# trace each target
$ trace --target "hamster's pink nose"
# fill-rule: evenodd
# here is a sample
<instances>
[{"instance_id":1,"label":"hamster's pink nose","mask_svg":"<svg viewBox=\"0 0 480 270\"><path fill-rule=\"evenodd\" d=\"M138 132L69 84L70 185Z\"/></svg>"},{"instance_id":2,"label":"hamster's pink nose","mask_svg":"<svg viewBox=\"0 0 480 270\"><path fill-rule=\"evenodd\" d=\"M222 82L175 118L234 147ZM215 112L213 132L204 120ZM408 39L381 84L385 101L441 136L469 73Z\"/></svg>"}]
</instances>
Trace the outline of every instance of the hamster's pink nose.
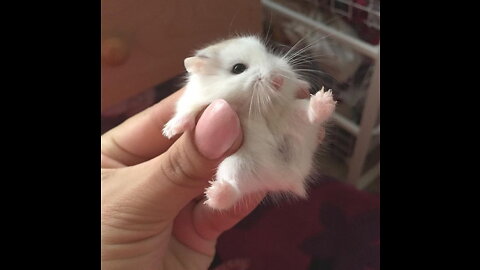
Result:
<instances>
[{"instance_id":1,"label":"hamster's pink nose","mask_svg":"<svg viewBox=\"0 0 480 270\"><path fill-rule=\"evenodd\" d=\"M285 79L281 76L279 75L275 75L273 76L272 77L272 84L275 90L280 90L281 86L282 87L284 80Z\"/></svg>"}]
</instances>

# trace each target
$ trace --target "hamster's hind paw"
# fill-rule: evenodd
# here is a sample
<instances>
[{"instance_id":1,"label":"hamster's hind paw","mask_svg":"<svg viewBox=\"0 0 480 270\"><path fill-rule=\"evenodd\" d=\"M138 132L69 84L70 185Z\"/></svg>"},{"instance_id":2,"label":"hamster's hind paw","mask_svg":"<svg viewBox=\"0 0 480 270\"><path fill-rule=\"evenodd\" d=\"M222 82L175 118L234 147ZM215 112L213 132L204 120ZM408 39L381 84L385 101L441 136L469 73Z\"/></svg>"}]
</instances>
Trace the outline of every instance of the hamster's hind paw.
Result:
<instances>
[{"instance_id":1,"label":"hamster's hind paw","mask_svg":"<svg viewBox=\"0 0 480 270\"><path fill-rule=\"evenodd\" d=\"M318 91L315 95L311 97L308 112L308 118L311 123L322 123L326 121L332 114L335 109L336 103L333 99L333 97L331 89L325 92L323 86L322 89Z\"/></svg>"},{"instance_id":2,"label":"hamster's hind paw","mask_svg":"<svg viewBox=\"0 0 480 270\"><path fill-rule=\"evenodd\" d=\"M164 127L162 132L164 136L170 139L176 135L181 133L192 127L193 129L194 124L192 120L189 118L184 116L184 117L175 116L175 117L170 120Z\"/></svg>"},{"instance_id":3,"label":"hamster's hind paw","mask_svg":"<svg viewBox=\"0 0 480 270\"><path fill-rule=\"evenodd\" d=\"M297 196L301 198L306 199L308 196L305 186L303 184L299 184L291 187L290 191Z\"/></svg>"},{"instance_id":4,"label":"hamster's hind paw","mask_svg":"<svg viewBox=\"0 0 480 270\"><path fill-rule=\"evenodd\" d=\"M222 210L231 208L237 201L239 197L239 193L232 185L225 181L220 181L219 180L212 182L212 185L208 188L207 188L205 192L207 199L204 203L214 209Z\"/></svg>"}]
</instances>

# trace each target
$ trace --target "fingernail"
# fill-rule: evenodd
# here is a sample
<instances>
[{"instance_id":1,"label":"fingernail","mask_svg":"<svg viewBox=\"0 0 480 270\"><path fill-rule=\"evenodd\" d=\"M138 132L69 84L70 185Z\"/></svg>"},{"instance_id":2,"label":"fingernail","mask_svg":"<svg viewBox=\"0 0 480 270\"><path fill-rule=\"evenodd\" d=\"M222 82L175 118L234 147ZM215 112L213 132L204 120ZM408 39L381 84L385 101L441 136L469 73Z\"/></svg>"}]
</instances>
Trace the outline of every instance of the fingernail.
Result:
<instances>
[{"instance_id":1,"label":"fingernail","mask_svg":"<svg viewBox=\"0 0 480 270\"><path fill-rule=\"evenodd\" d=\"M197 148L204 157L211 159L216 159L222 156L231 148L233 144L240 135L241 131L239 119L236 113L225 100L219 99L211 103L204 112L196 125L194 138Z\"/></svg>"}]
</instances>

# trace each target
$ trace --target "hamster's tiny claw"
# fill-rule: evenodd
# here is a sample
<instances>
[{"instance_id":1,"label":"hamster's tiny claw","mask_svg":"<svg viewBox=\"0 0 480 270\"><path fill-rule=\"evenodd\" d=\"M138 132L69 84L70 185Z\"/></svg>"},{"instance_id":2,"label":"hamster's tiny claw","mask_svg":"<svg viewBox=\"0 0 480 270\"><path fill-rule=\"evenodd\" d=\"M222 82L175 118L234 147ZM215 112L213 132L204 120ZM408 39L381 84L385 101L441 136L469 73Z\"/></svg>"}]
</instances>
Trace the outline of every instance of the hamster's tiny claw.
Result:
<instances>
[{"instance_id":1,"label":"hamster's tiny claw","mask_svg":"<svg viewBox=\"0 0 480 270\"><path fill-rule=\"evenodd\" d=\"M181 133L190 128L194 126L194 124L191 119L186 116L182 116L182 117L177 116L173 118L166 124L165 124L164 128L162 132L164 136L170 139L176 135Z\"/></svg>"},{"instance_id":2,"label":"hamster's tiny claw","mask_svg":"<svg viewBox=\"0 0 480 270\"><path fill-rule=\"evenodd\" d=\"M163 132L162 130L163 135L169 139L170 139L178 133L171 123L169 121L164 127Z\"/></svg>"},{"instance_id":3,"label":"hamster's tiny claw","mask_svg":"<svg viewBox=\"0 0 480 270\"><path fill-rule=\"evenodd\" d=\"M310 100L308 112L308 117L310 122L318 124L326 121L332 114L335 109L336 101L333 100L333 95L331 89L325 93L322 86L322 90L318 91Z\"/></svg>"}]
</instances>

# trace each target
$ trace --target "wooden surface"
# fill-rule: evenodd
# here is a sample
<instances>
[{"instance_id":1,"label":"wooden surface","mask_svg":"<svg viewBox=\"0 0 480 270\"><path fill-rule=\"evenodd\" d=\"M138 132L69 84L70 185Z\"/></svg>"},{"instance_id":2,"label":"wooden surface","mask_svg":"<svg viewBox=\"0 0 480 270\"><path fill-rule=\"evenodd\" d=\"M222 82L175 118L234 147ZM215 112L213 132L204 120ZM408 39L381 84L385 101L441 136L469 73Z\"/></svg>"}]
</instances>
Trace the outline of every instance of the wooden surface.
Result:
<instances>
[{"instance_id":1,"label":"wooden surface","mask_svg":"<svg viewBox=\"0 0 480 270\"><path fill-rule=\"evenodd\" d=\"M261 33L261 5L259 0L236 0L232 1L216 0L191 1L185 0L167 1L163 0L101 0L102 66L101 71L102 111L132 96L184 72L183 59L191 55L193 51L217 39L236 33Z\"/></svg>"}]
</instances>

